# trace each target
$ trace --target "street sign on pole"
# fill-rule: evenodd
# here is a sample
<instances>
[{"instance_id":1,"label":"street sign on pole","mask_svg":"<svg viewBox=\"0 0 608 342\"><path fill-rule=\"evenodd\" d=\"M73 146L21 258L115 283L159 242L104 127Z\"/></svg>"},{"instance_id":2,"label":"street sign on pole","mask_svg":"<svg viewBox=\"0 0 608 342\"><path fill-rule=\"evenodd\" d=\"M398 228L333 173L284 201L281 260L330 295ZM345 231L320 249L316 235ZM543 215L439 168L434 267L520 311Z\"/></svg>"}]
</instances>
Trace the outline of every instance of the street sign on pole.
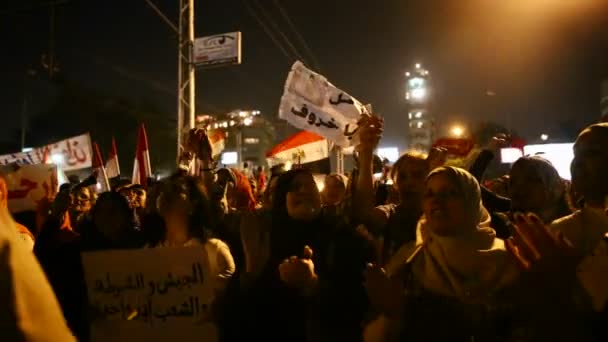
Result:
<instances>
[{"instance_id":1,"label":"street sign on pole","mask_svg":"<svg viewBox=\"0 0 608 342\"><path fill-rule=\"evenodd\" d=\"M231 32L229 33L219 34L195 39L193 53L194 64L198 67L214 67L228 65L241 64L241 32Z\"/></svg>"}]
</instances>

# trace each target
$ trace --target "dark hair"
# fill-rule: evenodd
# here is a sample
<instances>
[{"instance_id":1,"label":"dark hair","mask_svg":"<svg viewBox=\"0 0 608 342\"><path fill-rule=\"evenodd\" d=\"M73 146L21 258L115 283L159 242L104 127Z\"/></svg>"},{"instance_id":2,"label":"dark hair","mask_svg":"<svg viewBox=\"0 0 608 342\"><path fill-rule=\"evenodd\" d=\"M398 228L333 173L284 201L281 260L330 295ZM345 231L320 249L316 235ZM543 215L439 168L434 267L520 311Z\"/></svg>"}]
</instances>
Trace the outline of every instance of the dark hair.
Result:
<instances>
[{"instance_id":1,"label":"dark hair","mask_svg":"<svg viewBox=\"0 0 608 342\"><path fill-rule=\"evenodd\" d=\"M105 192L100 194L91 210L90 215L94 222L100 207L107 202L112 202L115 210L124 212L132 216L133 214L128 202L127 198L119 193L115 192Z\"/></svg>"},{"instance_id":2,"label":"dark hair","mask_svg":"<svg viewBox=\"0 0 608 342\"><path fill-rule=\"evenodd\" d=\"M215 220L212 215L211 204L208 194L201 180L197 178L180 174L175 174L164 180L160 186L158 198L158 206L157 211L171 202L177 196L184 193L191 206L191 210L188 219L188 232L190 236L204 241L209 238L209 231L213 228ZM151 224L143 227L148 239L152 245L157 245L164 237L166 226L162 216L152 214L161 224Z\"/></svg>"},{"instance_id":3,"label":"dark hair","mask_svg":"<svg viewBox=\"0 0 608 342\"><path fill-rule=\"evenodd\" d=\"M292 191L292 184L294 180L298 175L303 174L312 176L311 172L305 169L293 169L278 176L277 184L273 196L272 216L281 219L289 219L287 208L287 193Z\"/></svg>"}]
</instances>

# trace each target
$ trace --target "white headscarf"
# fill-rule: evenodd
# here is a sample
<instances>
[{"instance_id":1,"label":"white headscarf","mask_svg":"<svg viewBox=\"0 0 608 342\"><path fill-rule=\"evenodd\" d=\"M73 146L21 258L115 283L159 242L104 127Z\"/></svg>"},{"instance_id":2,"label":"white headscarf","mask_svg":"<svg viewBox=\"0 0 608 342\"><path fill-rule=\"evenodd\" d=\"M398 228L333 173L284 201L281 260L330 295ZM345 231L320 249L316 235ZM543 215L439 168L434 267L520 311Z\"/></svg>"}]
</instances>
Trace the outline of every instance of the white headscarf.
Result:
<instances>
[{"instance_id":1,"label":"white headscarf","mask_svg":"<svg viewBox=\"0 0 608 342\"><path fill-rule=\"evenodd\" d=\"M518 273L516 265L506 250L503 241L497 238L495 232L490 226L490 216L482 204L479 184L471 174L462 169L451 167L443 167L435 170L428 175L427 180L436 175L446 173L458 184L465 206L465 212L470 219L467 226L459 227L457 235L447 236L440 236L433 233L429 228L425 217L420 218L417 228L417 237L416 246L422 246L421 255L414 261L412 269L415 277L426 289L441 295L459 298L463 300L479 298L494 292L508 285L514 281Z\"/></svg>"}]
</instances>

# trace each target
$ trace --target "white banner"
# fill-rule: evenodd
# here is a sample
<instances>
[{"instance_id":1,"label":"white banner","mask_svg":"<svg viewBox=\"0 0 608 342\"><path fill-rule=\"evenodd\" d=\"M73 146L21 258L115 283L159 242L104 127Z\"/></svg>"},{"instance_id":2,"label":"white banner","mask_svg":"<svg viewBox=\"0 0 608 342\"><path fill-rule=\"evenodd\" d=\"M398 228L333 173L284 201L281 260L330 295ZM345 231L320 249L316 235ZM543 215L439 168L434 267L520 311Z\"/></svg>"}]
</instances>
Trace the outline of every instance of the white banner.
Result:
<instances>
[{"instance_id":1,"label":"white banner","mask_svg":"<svg viewBox=\"0 0 608 342\"><path fill-rule=\"evenodd\" d=\"M279 117L287 121L295 127L316 133L342 147L349 147L358 144L357 123L361 114L369 114L369 108L365 106L345 92L332 85L325 77L306 68L301 62L297 61L293 65L286 82L279 109Z\"/></svg>"},{"instance_id":2,"label":"white banner","mask_svg":"<svg viewBox=\"0 0 608 342\"><path fill-rule=\"evenodd\" d=\"M14 163L21 165L43 164L52 162L65 171L69 171L92 167L92 155L91 142L89 133L70 138L51 144L41 147L35 148L28 152L23 152L4 155L0 156L0 165L6 165Z\"/></svg>"},{"instance_id":3,"label":"white banner","mask_svg":"<svg viewBox=\"0 0 608 342\"><path fill-rule=\"evenodd\" d=\"M213 66L237 64L241 64L241 32L231 32L229 33L219 34L195 39L193 52L194 58L194 62L196 66Z\"/></svg>"},{"instance_id":4,"label":"white banner","mask_svg":"<svg viewBox=\"0 0 608 342\"><path fill-rule=\"evenodd\" d=\"M56 192L58 187L57 174L57 169L55 165L43 164L37 165L27 165L15 167L13 166L0 166L0 173L6 181L8 190L8 206L10 211L14 213L25 211L35 211L40 200L46 197L52 197Z\"/></svg>"},{"instance_id":5,"label":"white banner","mask_svg":"<svg viewBox=\"0 0 608 342\"><path fill-rule=\"evenodd\" d=\"M118 250L99 252L85 252L82 256L90 306L97 316L91 323L91 342L110 341L114 342L151 341L205 341L214 342L218 339L216 325L212 322L211 307L214 296L214 279L209 272L209 261L204 248L199 247L191 248L151 248L132 250Z\"/></svg>"}]
</instances>

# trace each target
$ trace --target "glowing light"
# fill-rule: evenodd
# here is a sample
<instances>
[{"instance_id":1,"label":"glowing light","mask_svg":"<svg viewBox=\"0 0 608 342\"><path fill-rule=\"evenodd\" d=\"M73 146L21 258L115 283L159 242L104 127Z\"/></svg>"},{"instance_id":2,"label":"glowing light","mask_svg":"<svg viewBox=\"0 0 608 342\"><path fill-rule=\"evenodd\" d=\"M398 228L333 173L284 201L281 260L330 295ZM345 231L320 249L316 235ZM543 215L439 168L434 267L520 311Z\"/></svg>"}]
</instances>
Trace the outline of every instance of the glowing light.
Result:
<instances>
[{"instance_id":1,"label":"glowing light","mask_svg":"<svg viewBox=\"0 0 608 342\"><path fill-rule=\"evenodd\" d=\"M547 141L549 137L547 134L541 134L540 139L543 141Z\"/></svg>"},{"instance_id":2,"label":"glowing light","mask_svg":"<svg viewBox=\"0 0 608 342\"><path fill-rule=\"evenodd\" d=\"M415 118L421 118L422 116L422 112L418 111L417 113L416 111Z\"/></svg>"},{"instance_id":3,"label":"glowing light","mask_svg":"<svg viewBox=\"0 0 608 342\"><path fill-rule=\"evenodd\" d=\"M230 126L234 126L236 124L234 120L230 120Z\"/></svg>"},{"instance_id":4,"label":"glowing light","mask_svg":"<svg viewBox=\"0 0 608 342\"><path fill-rule=\"evenodd\" d=\"M243 111L240 111L239 114L240 117L247 117L247 112Z\"/></svg>"},{"instance_id":5,"label":"glowing light","mask_svg":"<svg viewBox=\"0 0 608 342\"><path fill-rule=\"evenodd\" d=\"M292 162L291 161L287 161L285 164L285 170L287 171L291 170L292 166Z\"/></svg>"},{"instance_id":6,"label":"glowing light","mask_svg":"<svg viewBox=\"0 0 608 342\"><path fill-rule=\"evenodd\" d=\"M416 63L415 66L416 69L420 69L421 68L421 64L420 63Z\"/></svg>"},{"instance_id":7,"label":"glowing light","mask_svg":"<svg viewBox=\"0 0 608 342\"><path fill-rule=\"evenodd\" d=\"M405 75L407 77L411 76L410 75L410 72L406 72Z\"/></svg>"},{"instance_id":8,"label":"glowing light","mask_svg":"<svg viewBox=\"0 0 608 342\"><path fill-rule=\"evenodd\" d=\"M423 123L421 122L417 122L417 128L422 128L423 127Z\"/></svg>"},{"instance_id":9,"label":"glowing light","mask_svg":"<svg viewBox=\"0 0 608 342\"><path fill-rule=\"evenodd\" d=\"M523 151L517 148L503 148L500 150L501 156L501 162L506 164L509 163L513 163L523 156Z\"/></svg>"},{"instance_id":10,"label":"glowing light","mask_svg":"<svg viewBox=\"0 0 608 342\"><path fill-rule=\"evenodd\" d=\"M26 147L22 149L22 152L25 153L33 151L33 148L29 147Z\"/></svg>"},{"instance_id":11,"label":"glowing light","mask_svg":"<svg viewBox=\"0 0 608 342\"><path fill-rule=\"evenodd\" d=\"M464 128L460 126L453 126L450 130L451 134L455 137L460 138L464 133Z\"/></svg>"},{"instance_id":12,"label":"glowing light","mask_svg":"<svg viewBox=\"0 0 608 342\"><path fill-rule=\"evenodd\" d=\"M253 122L253 119L251 118L246 118L243 120L243 124L246 126L250 126Z\"/></svg>"},{"instance_id":13,"label":"glowing light","mask_svg":"<svg viewBox=\"0 0 608 342\"><path fill-rule=\"evenodd\" d=\"M421 100L425 98L426 96L426 90L422 88L418 89L414 89L411 93L411 97L416 100Z\"/></svg>"},{"instance_id":14,"label":"glowing light","mask_svg":"<svg viewBox=\"0 0 608 342\"><path fill-rule=\"evenodd\" d=\"M51 156L51 162L54 164L59 165L63 165L64 163L64 158L63 154L54 154L52 155Z\"/></svg>"}]
</instances>

